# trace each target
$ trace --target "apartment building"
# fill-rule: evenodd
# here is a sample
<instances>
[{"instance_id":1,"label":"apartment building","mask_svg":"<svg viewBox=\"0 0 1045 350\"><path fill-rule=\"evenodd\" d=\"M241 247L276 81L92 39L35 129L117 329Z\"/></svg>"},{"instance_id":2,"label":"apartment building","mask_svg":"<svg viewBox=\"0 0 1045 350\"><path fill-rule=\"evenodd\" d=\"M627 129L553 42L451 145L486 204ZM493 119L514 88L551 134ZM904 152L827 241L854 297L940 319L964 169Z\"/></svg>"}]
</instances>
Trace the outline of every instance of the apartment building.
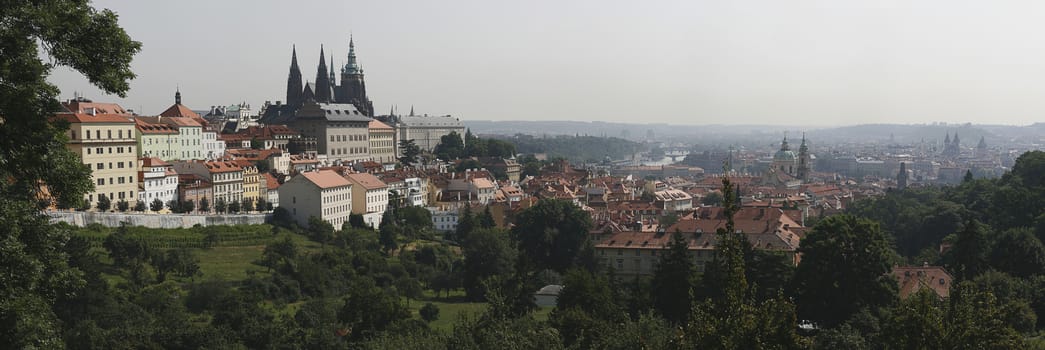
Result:
<instances>
[{"instance_id":1,"label":"apartment building","mask_svg":"<svg viewBox=\"0 0 1045 350\"><path fill-rule=\"evenodd\" d=\"M279 196L279 206L287 209L296 222L303 227L307 227L309 218L314 216L329 223L338 229L348 220L352 210L352 183L332 170L322 170L311 172L304 172L292 178L278 188Z\"/></svg>"},{"instance_id":2,"label":"apartment building","mask_svg":"<svg viewBox=\"0 0 1045 350\"><path fill-rule=\"evenodd\" d=\"M352 183L353 214L362 214L365 222L375 228L379 227L381 218L387 207L388 203L388 186L374 175L367 173L355 173L344 176L348 181Z\"/></svg>"},{"instance_id":3,"label":"apartment building","mask_svg":"<svg viewBox=\"0 0 1045 350\"><path fill-rule=\"evenodd\" d=\"M212 208L219 202L229 203L241 201L243 199L244 185L243 169L234 162L226 161L211 161L195 160L193 161L178 161L173 163L175 171L181 174L193 174L199 176L212 184L213 190L213 197Z\"/></svg>"},{"instance_id":4,"label":"apartment building","mask_svg":"<svg viewBox=\"0 0 1045 350\"><path fill-rule=\"evenodd\" d=\"M395 132L394 128L377 120L373 120L369 122L369 132L370 152L371 160L383 164L396 162L397 154L396 150L397 146L395 138Z\"/></svg>"},{"instance_id":5,"label":"apartment building","mask_svg":"<svg viewBox=\"0 0 1045 350\"><path fill-rule=\"evenodd\" d=\"M96 208L99 197L104 196L114 203L120 200L125 200L133 207L138 199L137 144L135 137L135 124L129 114L102 114L94 107L83 107L84 113L58 113L55 118L69 123L69 142L67 146L72 152L80 156L83 163L92 170L92 181L95 186L94 191L87 193L84 198L92 208ZM104 110L123 111L120 107L110 104L114 106Z\"/></svg>"}]
</instances>

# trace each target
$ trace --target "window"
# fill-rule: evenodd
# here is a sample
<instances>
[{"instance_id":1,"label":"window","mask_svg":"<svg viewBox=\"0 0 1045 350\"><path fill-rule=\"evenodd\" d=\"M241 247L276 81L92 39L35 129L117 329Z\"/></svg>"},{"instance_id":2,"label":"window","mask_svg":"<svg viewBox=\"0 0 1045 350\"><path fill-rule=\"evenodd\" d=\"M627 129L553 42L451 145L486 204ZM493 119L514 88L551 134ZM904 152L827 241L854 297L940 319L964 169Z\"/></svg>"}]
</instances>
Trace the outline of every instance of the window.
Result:
<instances>
[{"instance_id":1,"label":"window","mask_svg":"<svg viewBox=\"0 0 1045 350\"><path fill-rule=\"evenodd\" d=\"M86 148L87 153L88 155L91 154L91 150L90 148Z\"/></svg>"},{"instance_id":2,"label":"window","mask_svg":"<svg viewBox=\"0 0 1045 350\"><path fill-rule=\"evenodd\" d=\"M97 185L104 185L105 181L103 178L101 178L97 180Z\"/></svg>"},{"instance_id":3,"label":"window","mask_svg":"<svg viewBox=\"0 0 1045 350\"><path fill-rule=\"evenodd\" d=\"M104 168L104 163L97 163L96 165L96 169L99 170L103 170Z\"/></svg>"},{"instance_id":4,"label":"window","mask_svg":"<svg viewBox=\"0 0 1045 350\"><path fill-rule=\"evenodd\" d=\"M107 130L107 138L111 139L112 137L112 135L111 130Z\"/></svg>"}]
</instances>

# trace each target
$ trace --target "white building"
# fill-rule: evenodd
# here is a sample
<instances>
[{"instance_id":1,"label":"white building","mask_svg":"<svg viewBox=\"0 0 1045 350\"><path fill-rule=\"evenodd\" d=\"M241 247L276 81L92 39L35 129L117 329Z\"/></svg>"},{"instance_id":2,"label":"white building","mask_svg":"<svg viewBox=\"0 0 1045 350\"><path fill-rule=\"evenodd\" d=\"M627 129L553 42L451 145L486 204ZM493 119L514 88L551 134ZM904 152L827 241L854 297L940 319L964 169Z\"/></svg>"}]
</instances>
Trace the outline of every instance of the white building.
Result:
<instances>
[{"instance_id":1,"label":"white building","mask_svg":"<svg viewBox=\"0 0 1045 350\"><path fill-rule=\"evenodd\" d=\"M439 116L418 116L410 115L408 116L395 116L396 121L395 126L397 134L397 140L414 140L415 144L423 150L431 152L441 141L442 136L448 135L452 132L456 132L464 139L465 127L459 119L449 115Z\"/></svg>"},{"instance_id":2,"label":"white building","mask_svg":"<svg viewBox=\"0 0 1045 350\"><path fill-rule=\"evenodd\" d=\"M160 199L165 204L173 200L177 200L178 186L178 174L174 171L172 166L158 158L153 157L151 158L144 158L140 160L141 165L138 177L139 179L139 200L144 201L147 206L156 199Z\"/></svg>"},{"instance_id":3,"label":"white building","mask_svg":"<svg viewBox=\"0 0 1045 350\"><path fill-rule=\"evenodd\" d=\"M436 231L443 232L448 232L455 231L458 225L459 211L456 206L451 206L447 207L429 207L427 208L431 214L433 224Z\"/></svg>"},{"instance_id":4,"label":"white building","mask_svg":"<svg viewBox=\"0 0 1045 350\"><path fill-rule=\"evenodd\" d=\"M349 220L349 216L352 212L352 184L345 178L330 170L323 170L314 172L304 172L294 177L279 187L279 206L287 209L298 224L307 228L309 218L314 216L330 223L336 229L340 229L343 223Z\"/></svg>"},{"instance_id":5,"label":"white building","mask_svg":"<svg viewBox=\"0 0 1045 350\"><path fill-rule=\"evenodd\" d=\"M218 138L218 132L206 130L202 132L201 138L202 148L201 153L204 158L213 160L220 158L224 155L226 146L225 142Z\"/></svg>"},{"instance_id":6,"label":"white building","mask_svg":"<svg viewBox=\"0 0 1045 350\"><path fill-rule=\"evenodd\" d=\"M421 177L409 177L404 179L405 185L405 191L400 195L404 196L406 205L415 206L423 206L427 205L428 191L428 179Z\"/></svg>"},{"instance_id":7,"label":"white building","mask_svg":"<svg viewBox=\"0 0 1045 350\"><path fill-rule=\"evenodd\" d=\"M693 208L693 199L691 195L681 190L670 188L663 190L654 192L655 199L657 204L662 204L663 211L676 212L689 210Z\"/></svg>"},{"instance_id":8,"label":"white building","mask_svg":"<svg viewBox=\"0 0 1045 350\"><path fill-rule=\"evenodd\" d=\"M204 178L213 185L213 195L214 201L211 205L213 208L220 200L225 203L240 202L243 198L244 188L243 169L233 162L213 161L179 161L173 163L175 171L181 174L194 174Z\"/></svg>"}]
</instances>

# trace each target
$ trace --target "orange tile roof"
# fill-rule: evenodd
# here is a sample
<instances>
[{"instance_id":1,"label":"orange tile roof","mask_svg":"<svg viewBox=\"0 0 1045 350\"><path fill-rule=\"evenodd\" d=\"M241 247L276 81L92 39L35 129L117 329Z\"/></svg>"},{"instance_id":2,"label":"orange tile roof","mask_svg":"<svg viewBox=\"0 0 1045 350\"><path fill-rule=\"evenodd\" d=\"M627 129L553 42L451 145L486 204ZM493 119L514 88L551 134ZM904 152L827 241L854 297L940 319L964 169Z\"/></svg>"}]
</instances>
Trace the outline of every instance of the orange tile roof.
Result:
<instances>
[{"instance_id":1,"label":"orange tile roof","mask_svg":"<svg viewBox=\"0 0 1045 350\"><path fill-rule=\"evenodd\" d=\"M199 114L195 113L187 107L181 104L174 104L165 111L160 113L160 116L167 117L177 117L196 118L200 118Z\"/></svg>"},{"instance_id":2,"label":"orange tile roof","mask_svg":"<svg viewBox=\"0 0 1045 350\"><path fill-rule=\"evenodd\" d=\"M274 176L269 173L263 173L262 176L264 178L268 190L273 190L277 189L280 185L278 181Z\"/></svg>"},{"instance_id":3,"label":"orange tile roof","mask_svg":"<svg viewBox=\"0 0 1045 350\"><path fill-rule=\"evenodd\" d=\"M208 161L203 163L211 173L233 172L242 171L242 168L233 162L219 161Z\"/></svg>"},{"instance_id":4,"label":"orange tile roof","mask_svg":"<svg viewBox=\"0 0 1045 350\"><path fill-rule=\"evenodd\" d=\"M316 186L324 189L329 188L347 186L352 186L350 182L333 171L327 170L320 170L322 171L300 173L306 179L316 185Z\"/></svg>"},{"instance_id":5,"label":"orange tile roof","mask_svg":"<svg viewBox=\"0 0 1045 350\"><path fill-rule=\"evenodd\" d=\"M944 299L948 296L953 280L952 276L942 267L938 266L922 266L920 267L894 267L892 271L893 276L897 281L899 285L899 294L901 298L905 298L924 288L928 288Z\"/></svg>"},{"instance_id":6,"label":"orange tile roof","mask_svg":"<svg viewBox=\"0 0 1045 350\"><path fill-rule=\"evenodd\" d=\"M176 134L178 133L177 129L165 124L152 123L140 117L135 117L134 120L137 130L144 134Z\"/></svg>"},{"instance_id":7,"label":"orange tile roof","mask_svg":"<svg viewBox=\"0 0 1045 350\"><path fill-rule=\"evenodd\" d=\"M117 114L98 114L94 115L79 113L60 113L55 116L55 118L66 121L70 123L125 123L130 124L135 122L129 117L130 116Z\"/></svg>"},{"instance_id":8,"label":"orange tile roof","mask_svg":"<svg viewBox=\"0 0 1045 350\"><path fill-rule=\"evenodd\" d=\"M130 115L132 114L116 103L100 103L85 101L78 101L74 100L72 101L62 103L63 107L70 112L75 113L82 113L87 114L87 111L92 108L96 111L96 114L111 114Z\"/></svg>"},{"instance_id":9,"label":"orange tile roof","mask_svg":"<svg viewBox=\"0 0 1045 350\"><path fill-rule=\"evenodd\" d=\"M153 157L149 157L147 158L143 158L142 160L144 168L145 167L153 167L170 166L170 164L164 161L159 158Z\"/></svg>"},{"instance_id":10,"label":"orange tile roof","mask_svg":"<svg viewBox=\"0 0 1045 350\"><path fill-rule=\"evenodd\" d=\"M348 179L354 183L359 185L363 187L368 190L384 188L388 186L375 176L371 174L367 173L354 173L344 176Z\"/></svg>"},{"instance_id":11,"label":"orange tile roof","mask_svg":"<svg viewBox=\"0 0 1045 350\"><path fill-rule=\"evenodd\" d=\"M382 122L375 119L376 120L371 120L369 123L369 129L383 129L392 130L394 129L390 126Z\"/></svg>"}]
</instances>

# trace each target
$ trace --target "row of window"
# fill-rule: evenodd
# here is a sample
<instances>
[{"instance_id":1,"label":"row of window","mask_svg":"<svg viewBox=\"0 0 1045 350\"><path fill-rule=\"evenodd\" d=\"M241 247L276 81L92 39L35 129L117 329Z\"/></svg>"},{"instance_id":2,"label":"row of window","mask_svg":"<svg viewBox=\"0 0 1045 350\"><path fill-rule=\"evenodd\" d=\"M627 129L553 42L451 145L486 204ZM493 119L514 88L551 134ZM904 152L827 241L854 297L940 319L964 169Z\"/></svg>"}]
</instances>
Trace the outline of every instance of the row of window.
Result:
<instances>
[{"instance_id":1,"label":"row of window","mask_svg":"<svg viewBox=\"0 0 1045 350\"><path fill-rule=\"evenodd\" d=\"M126 162L116 162L116 167L113 162L108 162L108 169L117 169L130 168L134 168L133 162L130 161ZM96 163L95 170L105 170L105 163ZM90 167L89 165L88 163L88 167Z\"/></svg>"},{"instance_id":2,"label":"row of window","mask_svg":"<svg viewBox=\"0 0 1045 350\"><path fill-rule=\"evenodd\" d=\"M128 183L126 184L134 183L132 175L125 178L121 176L122 177L108 177L108 185L119 184L123 184ZM97 181L97 185L101 186L106 184L105 178L98 178Z\"/></svg>"},{"instance_id":3,"label":"row of window","mask_svg":"<svg viewBox=\"0 0 1045 350\"><path fill-rule=\"evenodd\" d=\"M333 142L359 141L368 141L368 135L330 135L330 141Z\"/></svg>"},{"instance_id":4,"label":"row of window","mask_svg":"<svg viewBox=\"0 0 1045 350\"><path fill-rule=\"evenodd\" d=\"M91 134L92 136L91 129L84 129L84 139L92 139ZM102 135L101 130L94 130L94 139L102 139ZM117 130L117 139L124 139L124 130ZM112 130L106 130L106 139L112 139L113 135ZM134 133L130 130L126 130L127 138L134 138ZM77 135L75 130L71 130L71 139L77 139Z\"/></svg>"},{"instance_id":5,"label":"row of window","mask_svg":"<svg viewBox=\"0 0 1045 350\"><path fill-rule=\"evenodd\" d=\"M114 192L116 193L110 192L106 198L112 199L116 198L117 199L134 199L135 197L133 191L129 191L125 192ZM94 202L95 198L93 194L88 194L88 202ZM98 195L99 200L102 196L106 195L102 193Z\"/></svg>"},{"instance_id":6,"label":"row of window","mask_svg":"<svg viewBox=\"0 0 1045 350\"><path fill-rule=\"evenodd\" d=\"M332 149L332 155L355 154L364 154L368 153L365 147L352 147L348 148L336 148Z\"/></svg>"},{"instance_id":7,"label":"row of window","mask_svg":"<svg viewBox=\"0 0 1045 350\"><path fill-rule=\"evenodd\" d=\"M116 147L114 152L114 147L108 147L108 154L120 154L125 153L125 147ZM106 147L96 147L95 150L95 154L105 154ZM126 146L126 153L134 153L134 147L132 146ZM88 155L92 154L92 148L86 148L86 152Z\"/></svg>"},{"instance_id":8,"label":"row of window","mask_svg":"<svg viewBox=\"0 0 1045 350\"><path fill-rule=\"evenodd\" d=\"M347 205L338 205L340 206L328 207L323 209L323 216L326 217L326 216L350 211L349 206Z\"/></svg>"}]
</instances>

